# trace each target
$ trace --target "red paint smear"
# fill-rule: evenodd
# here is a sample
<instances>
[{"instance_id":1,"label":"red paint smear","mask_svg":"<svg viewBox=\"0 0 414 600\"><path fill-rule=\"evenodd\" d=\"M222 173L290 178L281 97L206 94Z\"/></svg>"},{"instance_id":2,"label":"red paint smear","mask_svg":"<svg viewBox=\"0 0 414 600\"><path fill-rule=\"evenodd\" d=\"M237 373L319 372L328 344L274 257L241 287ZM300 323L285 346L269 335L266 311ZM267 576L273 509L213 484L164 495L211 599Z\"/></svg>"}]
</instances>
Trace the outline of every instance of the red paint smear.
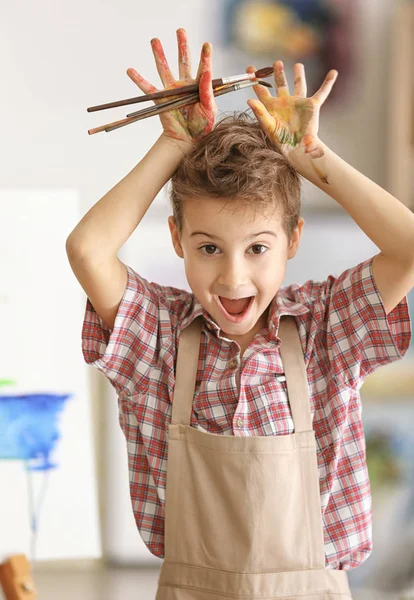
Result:
<instances>
[{"instance_id":1,"label":"red paint smear","mask_svg":"<svg viewBox=\"0 0 414 600\"><path fill-rule=\"evenodd\" d=\"M133 71L135 83L142 85L145 89L146 94L147 93L152 93L158 91L158 89L150 83L138 73L135 69L131 69L131 71Z\"/></svg>"},{"instance_id":2,"label":"red paint smear","mask_svg":"<svg viewBox=\"0 0 414 600\"><path fill-rule=\"evenodd\" d=\"M155 38L151 42L154 52L158 59L160 64L161 65L163 69L169 69L169 66L160 40L159 40Z\"/></svg>"},{"instance_id":3,"label":"red paint smear","mask_svg":"<svg viewBox=\"0 0 414 600\"><path fill-rule=\"evenodd\" d=\"M204 70L200 78L199 87L200 101L207 110L212 110L212 103L213 97L211 84L212 78L212 73L208 70Z\"/></svg>"},{"instance_id":4,"label":"red paint smear","mask_svg":"<svg viewBox=\"0 0 414 600\"><path fill-rule=\"evenodd\" d=\"M178 43L180 59L183 64L188 65L189 63L189 52L187 38L186 34L184 30L180 29L177 33L178 39Z\"/></svg>"}]
</instances>

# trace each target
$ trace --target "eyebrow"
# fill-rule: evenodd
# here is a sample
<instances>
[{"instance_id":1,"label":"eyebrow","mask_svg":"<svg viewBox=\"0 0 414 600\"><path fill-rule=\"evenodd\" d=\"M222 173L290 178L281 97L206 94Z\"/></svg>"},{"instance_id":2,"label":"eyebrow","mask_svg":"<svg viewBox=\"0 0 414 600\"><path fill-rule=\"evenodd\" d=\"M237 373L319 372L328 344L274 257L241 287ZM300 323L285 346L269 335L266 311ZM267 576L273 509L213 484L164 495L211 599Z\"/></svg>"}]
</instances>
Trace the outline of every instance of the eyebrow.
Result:
<instances>
[{"instance_id":1,"label":"eyebrow","mask_svg":"<svg viewBox=\"0 0 414 600\"><path fill-rule=\"evenodd\" d=\"M264 234L268 234L273 236L277 239L277 236L275 232L268 230L260 232L252 234L251 234L245 237L243 241L246 241L254 238ZM217 236L204 232L200 231L196 231L191 233L189 237L195 236L198 235L203 235L211 238L216 240L223 241Z\"/></svg>"}]
</instances>

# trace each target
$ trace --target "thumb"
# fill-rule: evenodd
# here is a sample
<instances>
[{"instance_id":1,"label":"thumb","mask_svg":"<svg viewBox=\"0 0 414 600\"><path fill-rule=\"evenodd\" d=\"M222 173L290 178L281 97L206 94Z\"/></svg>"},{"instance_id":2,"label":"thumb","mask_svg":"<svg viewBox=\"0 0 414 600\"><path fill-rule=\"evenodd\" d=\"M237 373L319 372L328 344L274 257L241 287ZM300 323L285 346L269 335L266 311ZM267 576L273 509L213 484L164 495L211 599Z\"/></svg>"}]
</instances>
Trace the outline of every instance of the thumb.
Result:
<instances>
[{"instance_id":1,"label":"thumb","mask_svg":"<svg viewBox=\"0 0 414 600\"><path fill-rule=\"evenodd\" d=\"M269 113L262 102L256 99L250 99L246 102L252 110L260 124L262 128L265 132L272 140L275 135L275 133L278 129L279 123L277 119Z\"/></svg>"}]
</instances>

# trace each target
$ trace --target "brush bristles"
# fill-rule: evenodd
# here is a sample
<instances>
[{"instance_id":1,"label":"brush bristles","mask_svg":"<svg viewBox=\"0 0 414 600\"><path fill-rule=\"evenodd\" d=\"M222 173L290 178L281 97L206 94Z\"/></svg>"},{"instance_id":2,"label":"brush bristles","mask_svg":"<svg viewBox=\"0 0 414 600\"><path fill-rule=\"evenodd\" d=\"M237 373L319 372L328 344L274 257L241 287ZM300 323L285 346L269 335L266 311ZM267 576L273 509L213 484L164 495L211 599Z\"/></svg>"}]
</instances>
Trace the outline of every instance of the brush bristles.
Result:
<instances>
[{"instance_id":1,"label":"brush bristles","mask_svg":"<svg viewBox=\"0 0 414 600\"><path fill-rule=\"evenodd\" d=\"M272 88L273 87L270 83L263 80L261 80L257 82L259 84L264 86L268 88Z\"/></svg>"},{"instance_id":2,"label":"brush bristles","mask_svg":"<svg viewBox=\"0 0 414 600\"><path fill-rule=\"evenodd\" d=\"M265 67L263 68L258 70L255 74L256 78L263 78L268 77L272 75L274 71L273 72L273 67Z\"/></svg>"}]
</instances>

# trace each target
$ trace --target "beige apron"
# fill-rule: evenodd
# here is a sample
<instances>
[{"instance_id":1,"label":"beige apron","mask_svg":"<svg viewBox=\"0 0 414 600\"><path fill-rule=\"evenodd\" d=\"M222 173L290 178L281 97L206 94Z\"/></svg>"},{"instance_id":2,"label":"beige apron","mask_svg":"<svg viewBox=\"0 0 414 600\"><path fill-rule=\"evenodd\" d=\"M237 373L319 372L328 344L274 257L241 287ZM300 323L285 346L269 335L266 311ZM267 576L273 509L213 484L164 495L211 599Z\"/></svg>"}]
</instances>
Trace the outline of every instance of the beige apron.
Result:
<instances>
[{"instance_id":1,"label":"beige apron","mask_svg":"<svg viewBox=\"0 0 414 600\"><path fill-rule=\"evenodd\" d=\"M200 343L201 319L197 318L180 334L177 360L176 383L172 408L172 421L169 426L165 526L165 553L159 577L156 600L215 600L250 599L351 600L346 571L326 569L315 436L312 426L310 403L303 353L295 321L292 317L282 316L278 335L282 341L280 348L295 431L292 435L243 437L212 434L190 426Z\"/></svg>"}]
</instances>

